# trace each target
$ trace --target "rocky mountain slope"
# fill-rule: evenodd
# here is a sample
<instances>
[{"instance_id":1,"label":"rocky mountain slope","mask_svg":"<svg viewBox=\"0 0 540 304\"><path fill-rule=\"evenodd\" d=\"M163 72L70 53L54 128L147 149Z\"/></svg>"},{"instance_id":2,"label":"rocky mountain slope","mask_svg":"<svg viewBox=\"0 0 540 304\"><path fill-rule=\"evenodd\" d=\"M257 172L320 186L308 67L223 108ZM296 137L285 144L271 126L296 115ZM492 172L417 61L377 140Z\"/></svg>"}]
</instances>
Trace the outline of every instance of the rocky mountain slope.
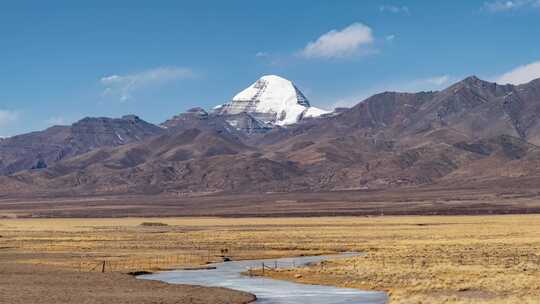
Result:
<instances>
[{"instance_id":1,"label":"rocky mountain slope","mask_svg":"<svg viewBox=\"0 0 540 304\"><path fill-rule=\"evenodd\" d=\"M141 140L162 133L162 129L144 121L132 114L119 119L103 118L85 118L69 126L55 126L43 131L30 133L12 137L0 141L0 175L10 174L24 170L37 169L44 169L64 159L87 152L100 147L113 147Z\"/></svg>"},{"instance_id":2,"label":"rocky mountain slope","mask_svg":"<svg viewBox=\"0 0 540 304\"><path fill-rule=\"evenodd\" d=\"M488 187L504 185L527 187L540 181L540 79L520 86L494 84L471 76L439 92L402 93L388 92L375 95L336 115L324 115L316 119L303 119L294 124L281 127L262 122L247 112L231 113L208 113L201 109L193 109L162 124L162 128L148 138L121 145L109 144L71 158L66 158L45 169L22 172L1 178L0 191L76 194L117 193L165 193L183 195L190 193L237 192L273 192L372 189L438 184L447 187ZM236 115L247 122L242 125L231 123L231 115ZM52 133L63 139L64 128Z\"/></svg>"}]
</instances>

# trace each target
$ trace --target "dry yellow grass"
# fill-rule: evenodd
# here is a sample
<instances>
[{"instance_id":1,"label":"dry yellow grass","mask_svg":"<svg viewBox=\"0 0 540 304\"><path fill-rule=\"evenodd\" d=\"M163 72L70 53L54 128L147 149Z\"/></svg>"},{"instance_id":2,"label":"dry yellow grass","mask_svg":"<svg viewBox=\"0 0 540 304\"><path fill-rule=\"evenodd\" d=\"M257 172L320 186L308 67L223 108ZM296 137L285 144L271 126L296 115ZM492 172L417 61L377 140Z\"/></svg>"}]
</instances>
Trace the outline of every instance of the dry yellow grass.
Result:
<instances>
[{"instance_id":1,"label":"dry yellow grass","mask_svg":"<svg viewBox=\"0 0 540 304\"><path fill-rule=\"evenodd\" d=\"M418 217L382 218L358 221L368 224L356 232L363 244L354 245L355 249L365 251L368 255L344 260L338 260L300 269L267 272L264 274L277 278L294 280L306 283L327 284L364 289L386 290L390 292L392 303L540 303L540 216L488 216L484 217Z\"/></svg>"},{"instance_id":2,"label":"dry yellow grass","mask_svg":"<svg viewBox=\"0 0 540 304\"><path fill-rule=\"evenodd\" d=\"M273 244L268 241L281 232L284 237L293 221L278 219L228 219L206 218L125 218L123 219L16 219L2 220L0 228L0 248L5 248L0 252L13 253L16 260L20 262L49 264L85 270L100 270L100 262L107 261L106 268L115 271L154 270L182 266L192 266L221 261L222 250L233 259L246 259L263 257L278 257L305 254L321 254L323 251L282 243ZM167 226L146 226L142 223L164 223ZM330 249L325 252L334 252Z\"/></svg>"},{"instance_id":3,"label":"dry yellow grass","mask_svg":"<svg viewBox=\"0 0 540 304\"><path fill-rule=\"evenodd\" d=\"M392 303L540 303L540 215L510 215L509 216L397 217L253 218L240 219L196 218L58 219L24 219L2 220L0 224L0 253L2 257L26 263L43 263L90 270L103 260L107 261L107 270L126 271L200 265L212 261L218 261L224 248L233 259L261 258L328 253L342 251L364 251L367 256L326 262L320 265L291 270L279 270L265 273L274 277L312 283L391 291ZM142 226L142 222L163 223L168 226Z\"/></svg>"}]
</instances>

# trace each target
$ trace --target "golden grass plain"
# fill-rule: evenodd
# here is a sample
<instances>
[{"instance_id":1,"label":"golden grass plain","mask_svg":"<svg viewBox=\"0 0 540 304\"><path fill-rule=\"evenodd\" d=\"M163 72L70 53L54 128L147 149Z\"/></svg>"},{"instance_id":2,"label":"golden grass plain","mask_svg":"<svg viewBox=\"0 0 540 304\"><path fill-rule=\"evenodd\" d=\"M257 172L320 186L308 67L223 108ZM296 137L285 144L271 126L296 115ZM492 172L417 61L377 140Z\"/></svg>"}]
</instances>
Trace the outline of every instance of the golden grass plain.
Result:
<instances>
[{"instance_id":1,"label":"golden grass plain","mask_svg":"<svg viewBox=\"0 0 540 304\"><path fill-rule=\"evenodd\" d=\"M0 256L4 261L53 265L87 271L100 271L105 260L106 271L124 272L189 267L220 261L222 255L230 256L233 260L322 254L349 251L365 252L365 256L325 262L307 267L266 271L267 276L315 284L324 284L370 290L384 290L389 292L393 303L540 303L540 215L487 216L417 216L395 217L323 217L301 218L138 218L100 219L8 219L0 221Z\"/></svg>"}]
</instances>

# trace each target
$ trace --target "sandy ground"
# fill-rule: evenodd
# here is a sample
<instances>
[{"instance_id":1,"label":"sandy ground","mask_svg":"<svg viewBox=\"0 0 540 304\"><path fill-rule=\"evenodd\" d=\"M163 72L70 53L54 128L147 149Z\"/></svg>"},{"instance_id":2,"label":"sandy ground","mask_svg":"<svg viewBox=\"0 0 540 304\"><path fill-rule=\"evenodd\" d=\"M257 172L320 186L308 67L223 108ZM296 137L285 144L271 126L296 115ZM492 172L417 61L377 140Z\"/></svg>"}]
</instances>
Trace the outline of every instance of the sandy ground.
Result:
<instances>
[{"instance_id":1,"label":"sandy ground","mask_svg":"<svg viewBox=\"0 0 540 304\"><path fill-rule=\"evenodd\" d=\"M181 285L173 285L157 282L138 280L131 276L118 273L79 272L40 265L28 265L4 262L0 264L0 304L59 304L63 303L78 304L148 304L152 303L167 304L186 304L191 303L196 304L243 304L254 300L253 296L245 293L223 289Z\"/></svg>"}]
</instances>

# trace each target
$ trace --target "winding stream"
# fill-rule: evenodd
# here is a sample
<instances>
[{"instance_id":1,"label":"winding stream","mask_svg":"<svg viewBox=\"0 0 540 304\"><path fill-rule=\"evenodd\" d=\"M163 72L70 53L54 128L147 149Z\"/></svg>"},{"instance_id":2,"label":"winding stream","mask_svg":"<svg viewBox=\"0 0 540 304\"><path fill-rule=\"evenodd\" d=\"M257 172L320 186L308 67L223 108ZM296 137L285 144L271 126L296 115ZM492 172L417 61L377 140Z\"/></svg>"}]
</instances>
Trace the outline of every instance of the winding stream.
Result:
<instances>
[{"instance_id":1,"label":"winding stream","mask_svg":"<svg viewBox=\"0 0 540 304\"><path fill-rule=\"evenodd\" d=\"M257 304L383 304L388 300L386 294L381 292L368 292L355 289L316 285L309 285L258 277L252 277L241 275L249 268L260 268L263 262L268 266L288 267L299 266L330 259L346 258L357 255L357 253L346 253L341 255L329 256L314 256L277 259L237 261L207 265L217 269L199 270L188 270L168 271L147 275L137 276L141 279L156 280L174 284L185 284L216 287L223 287L247 292L257 295Z\"/></svg>"}]
</instances>

